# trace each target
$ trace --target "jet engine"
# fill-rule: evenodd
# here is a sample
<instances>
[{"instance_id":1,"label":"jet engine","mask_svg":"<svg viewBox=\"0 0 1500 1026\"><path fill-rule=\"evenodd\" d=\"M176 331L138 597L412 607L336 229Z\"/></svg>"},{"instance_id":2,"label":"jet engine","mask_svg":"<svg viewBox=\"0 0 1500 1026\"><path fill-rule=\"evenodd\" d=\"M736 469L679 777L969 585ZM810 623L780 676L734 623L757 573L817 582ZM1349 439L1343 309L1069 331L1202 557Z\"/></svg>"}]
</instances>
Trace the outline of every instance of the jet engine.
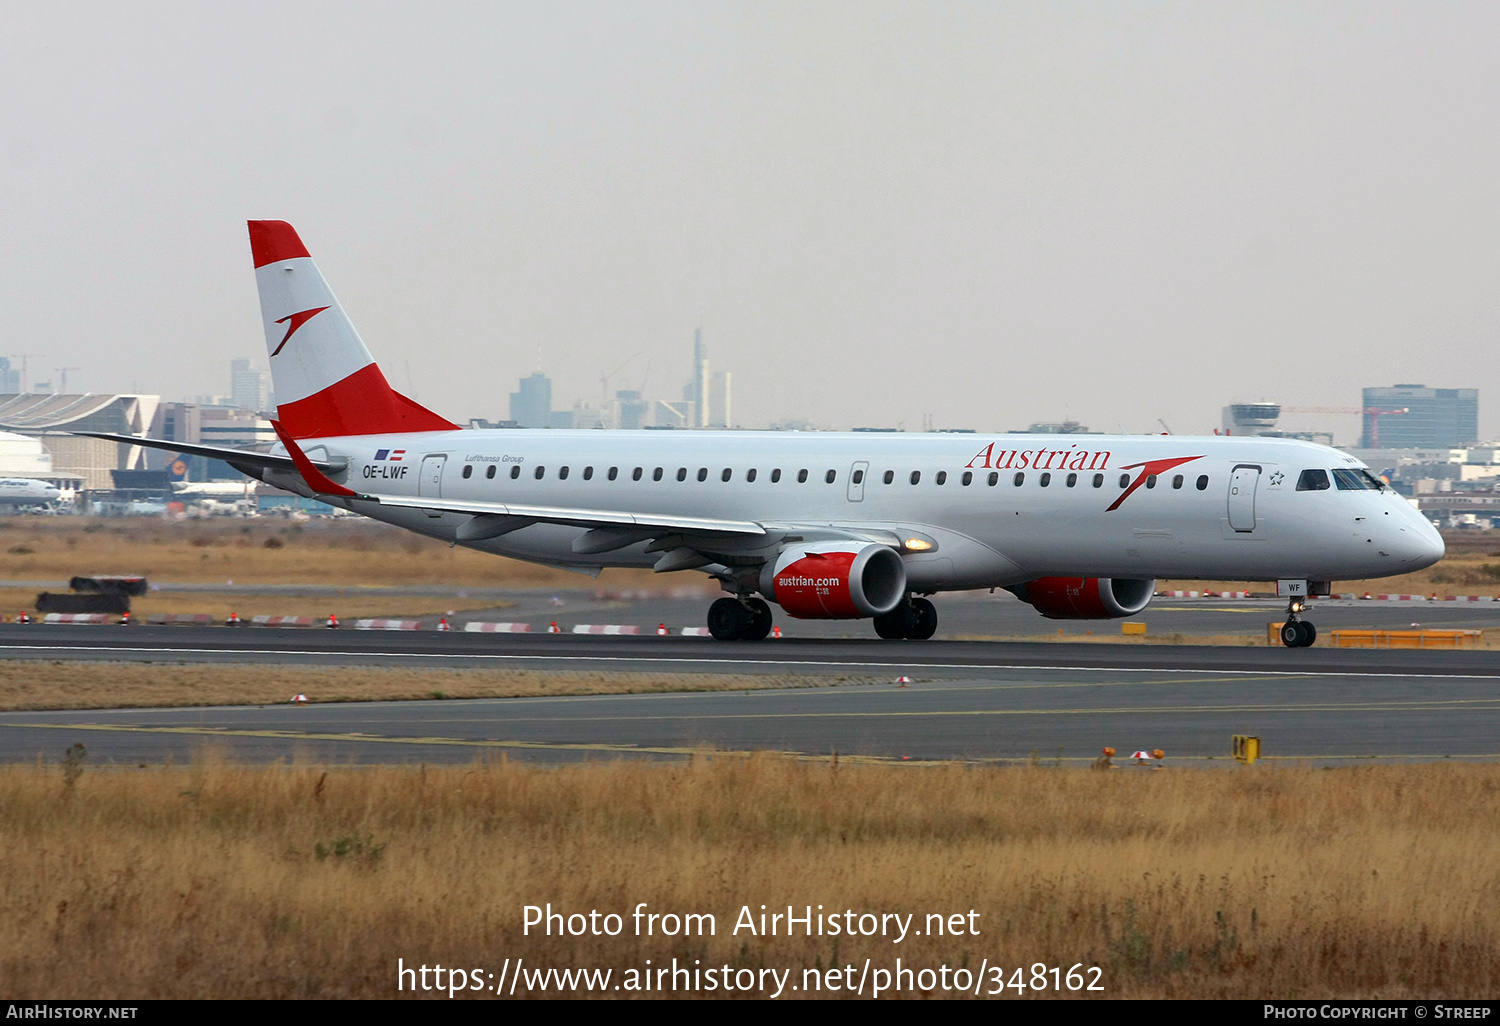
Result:
<instances>
[{"instance_id":1,"label":"jet engine","mask_svg":"<svg viewBox=\"0 0 1500 1026\"><path fill-rule=\"evenodd\" d=\"M789 547L762 568L759 584L760 592L778 603L789 616L807 619L836 619L870 617L890 612L903 600L907 586L904 562L893 548L876 543L832 542Z\"/></svg>"},{"instance_id":2,"label":"jet engine","mask_svg":"<svg viewBox=\"0 0 1500 1026\"><path fill-rule=\"evenodd\" d=\"M1017 597L1031 604L1046 617L1056 619L1109 619L1134 615L1145 609L1154 595L1155 580L1126 579L1045 577L1009 588Z\"/></svg>"}]
</instances>

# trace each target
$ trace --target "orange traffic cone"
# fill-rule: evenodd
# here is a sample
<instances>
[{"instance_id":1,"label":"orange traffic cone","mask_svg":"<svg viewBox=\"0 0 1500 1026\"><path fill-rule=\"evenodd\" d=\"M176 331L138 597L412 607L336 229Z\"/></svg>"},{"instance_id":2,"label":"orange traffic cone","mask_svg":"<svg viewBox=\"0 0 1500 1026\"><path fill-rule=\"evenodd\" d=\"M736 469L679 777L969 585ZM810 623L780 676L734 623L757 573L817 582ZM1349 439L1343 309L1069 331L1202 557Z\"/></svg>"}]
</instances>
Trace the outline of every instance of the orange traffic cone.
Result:
<instances>
[{"instance_id":1,"label":"orange traffic cone","mask_svg":"<svg viewBox=\"0 0 1500 1026\"><path fill-rule=\"evenodd\" d=\"M451 631L451 628L446 618L447 617L442 617L436 629L441 632Z\"/></svg>"},{"instance_id":2,"label":"orange traffic cone","mask_svg":"<svg viewBox=\"0 0 1500 1026\"><path fill-rule=\"evenodd\" d=\"M28 612L23 610L19 614L16 623L29 624L33 621Z\"/></svg>"},{"instance_id":3,"label":"orange traffic cone","mask_svg":"<svg viewBox=\"0 0 1500 1026\"><path fill-rule=\"evenodd\" d=\"M329 629L337 629L339 626L339 622L336 615L330 613L330 615L325 626Z\"/></svg>"},{"instance_id":4,"label":"orange traffic cone","mask_svg":"<svg viewBox=\"0 0 1500 1026\"><path fill-rule=\"evenodd\" d=\"M231 612L226 622L226 626L241 626L242 624L241 618L238 616L237 612Z\"/></svg>"},{"instance_id":5,"label":"orange traffic cone","mask_svg":"<svg viewBox=\"0 0 1500 1026\"><path fill-rule=\"evenodd\" d=\"M772 637L775 639L779 639L782 637L781 630L779 626L773 626Z\"/></svg>"},{"instance_id":6,"label":"orange traffic cone","mask_svg":"<svg viewBox=\"0 0 1500 1026\"><path fill-rule=\"evenodd\" d=\"M658 636L666 636L670 634L664 623L658 625L657 633Z\"/></svg>"},{"instance_id":7,"label":"orange traffic cone","mask_svg":"<svg viewBox=\"0 0 1500 1026\"><path fill-rule=\"evenodd\" d=\"M551 634L559 634L560 630L555 620L550 623L548 631Z\"/></svg>"},{"instance_id":8,"label":"orange traffic cone","mask_svg":"<svg viewBox=\"0 0 1500 1026\"><path fill-rule=\"evenodd\" d=\"M127 610L122 614L122 618L118 621L119 625L127 626L131 624L130 612Z\"/></svg>"}]
</instances>

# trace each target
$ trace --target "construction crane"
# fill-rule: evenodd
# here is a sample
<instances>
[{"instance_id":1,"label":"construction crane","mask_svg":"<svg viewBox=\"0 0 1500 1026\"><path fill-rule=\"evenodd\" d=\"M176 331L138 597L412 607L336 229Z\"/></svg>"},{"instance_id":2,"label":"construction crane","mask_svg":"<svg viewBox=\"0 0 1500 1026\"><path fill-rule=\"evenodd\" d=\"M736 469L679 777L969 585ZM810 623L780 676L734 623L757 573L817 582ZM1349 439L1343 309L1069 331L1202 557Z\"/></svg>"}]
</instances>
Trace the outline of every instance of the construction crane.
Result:
<instances>
[{"instance_id":1,"label":"construction crane","mask_svg":"<svg viewBox=\"0 0 1500 1026\"><path fill-rule=\"evenodd\" d=\"M1371 448L1379 448L1378 438L1379 418L1384 416L1409 414L1409 408L1391 409L1383 409L1376 407L1299 407L1287 406L1282 408L1282 413L1355 414L1371 418L1370 423L1369 440Z\"/></svg>"}]
</instances>

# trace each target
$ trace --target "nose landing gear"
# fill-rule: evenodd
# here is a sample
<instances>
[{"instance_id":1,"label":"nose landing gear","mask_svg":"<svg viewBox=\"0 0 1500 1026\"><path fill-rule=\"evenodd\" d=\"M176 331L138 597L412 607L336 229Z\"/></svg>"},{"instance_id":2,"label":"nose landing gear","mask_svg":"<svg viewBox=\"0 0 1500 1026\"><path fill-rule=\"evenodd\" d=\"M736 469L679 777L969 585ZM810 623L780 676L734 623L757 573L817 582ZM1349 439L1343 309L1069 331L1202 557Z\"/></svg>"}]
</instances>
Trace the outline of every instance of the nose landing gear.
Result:
<instances>
[{"instance_id":1,"label":"nose landing gear","mask_svg":"<svg viewBox=\"0 0 1500 1026\"><path fill-rule=\"evenodd\" d=\"M1304 598L1297 597L1290 600L1287 613L1287 618L1280 628L1280 639L1285 647L1291 648L1310 647L1316 639L1317 633L1313 624L1300 618L1305 606Z\"/></svg>"}]
</instances>

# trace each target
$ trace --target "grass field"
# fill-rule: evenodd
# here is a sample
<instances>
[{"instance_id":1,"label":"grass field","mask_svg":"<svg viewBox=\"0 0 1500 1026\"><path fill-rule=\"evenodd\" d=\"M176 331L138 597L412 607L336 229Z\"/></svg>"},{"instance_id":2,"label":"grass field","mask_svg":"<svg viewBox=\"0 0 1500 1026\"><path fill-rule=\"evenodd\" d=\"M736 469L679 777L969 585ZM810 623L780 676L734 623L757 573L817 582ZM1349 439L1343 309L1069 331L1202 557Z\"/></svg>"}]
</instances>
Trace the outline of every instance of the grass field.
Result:
<instances>
[{"instance_id":1,"label":"grass field","mask_svg":"<svg viewBox=\"0 0 1500 1026\"><path fill-rule=\"evenodd\" d=\"M1241 769L1228 772L871 766L718 756L676 765L597 764L545 769L502 762L453 768L236 767L206 756L196 765L103 771L74 764L0 768L0 976L12 997L393 997L397 962L500 971L506 959L525 958L527 967L638 969L671 963L794 971L789 983L806 984L802 971L871 963L874 969L1002 966L1006 983L1030 965L1099 967L1106 997L1492 997L1500 987L1500 766ZM929 914L964 915L964 936L768 937L732 932L742 906L912 915L919 930ZM619 937L522 935L523 906L551 904L556 911L623 915ZM636 937L628 914L642 901L651 911L715 915L713 936Z\"/></svg>"},{"instance_id":2,"label":"grass field","mask_svg":"<svg viewBox=\"0 0 1500 1026\"><path fill-rule=\"evenodd\" d=\"M311 702L384 701L441 698L459 699L710 691L740 691L862 683L869 678L809 677L786 674L610 673L520 670L422 669L399 667L348 667L171 663L129 663L29 660L0 660L0 710L131 708L284 704L295 694L305 694Z\"/></svg>"}]
</instances>

